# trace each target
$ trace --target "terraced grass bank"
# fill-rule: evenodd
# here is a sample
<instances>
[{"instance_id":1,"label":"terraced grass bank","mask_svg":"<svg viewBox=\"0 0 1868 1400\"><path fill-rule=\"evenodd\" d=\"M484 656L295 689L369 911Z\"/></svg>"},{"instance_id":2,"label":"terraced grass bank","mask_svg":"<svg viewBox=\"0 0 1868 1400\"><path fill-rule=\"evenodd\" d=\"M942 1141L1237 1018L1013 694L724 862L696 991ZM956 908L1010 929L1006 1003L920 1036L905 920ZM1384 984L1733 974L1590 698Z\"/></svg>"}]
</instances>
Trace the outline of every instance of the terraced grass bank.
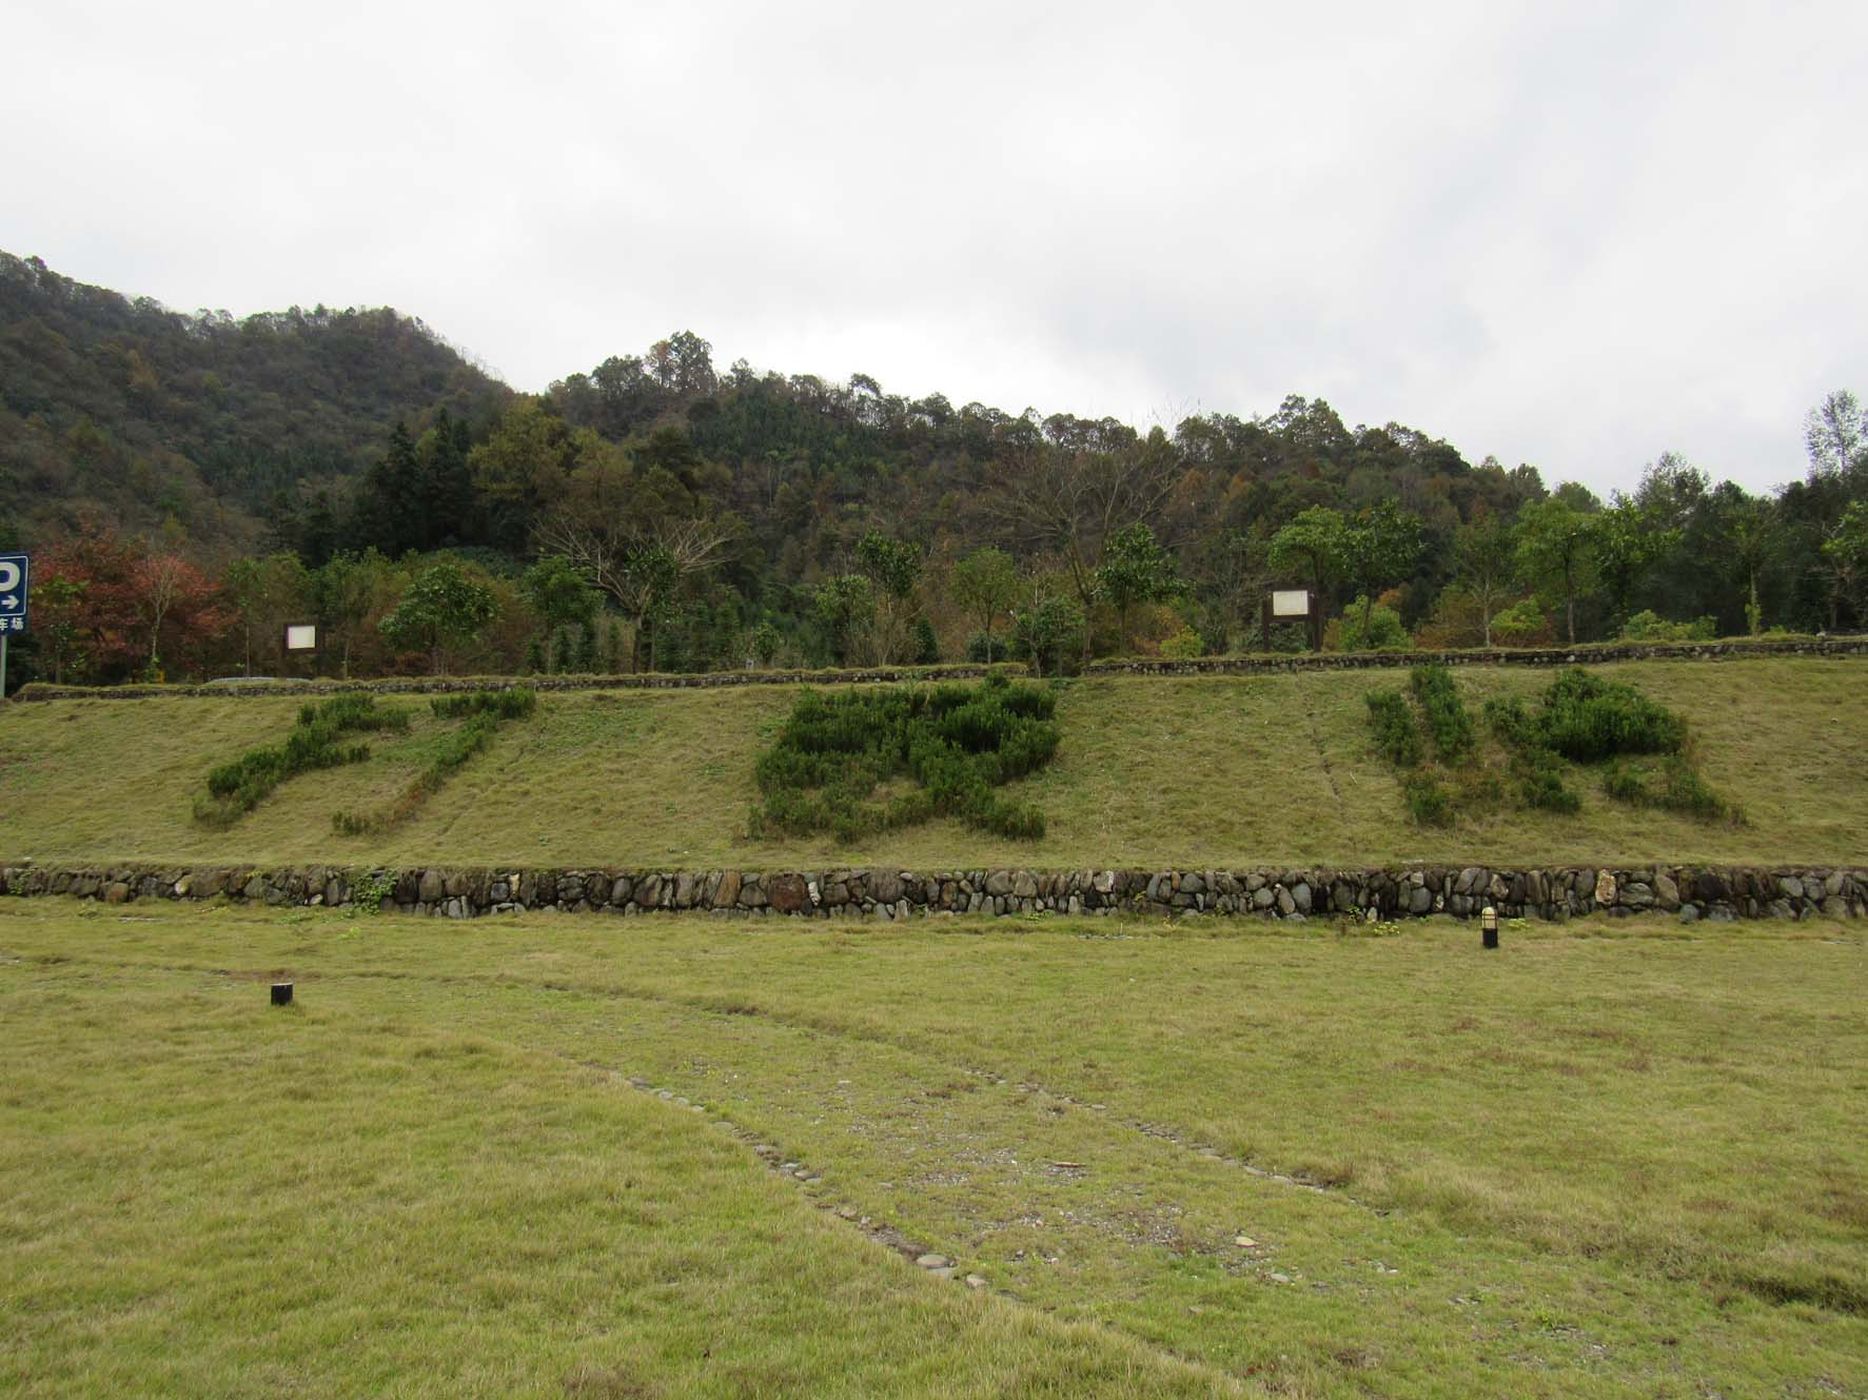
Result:
<instances>
[{"instance_id":1,"label":"terraced grass bank","mask_svg":"<svg viewBox=\"0 0 1868 1400\"><path fill-rule=\"evenodd\" d=\"M1469 928L1429 919L1390 937L1345 937L1325 928L1059 919L1019 932L979 920L862 926L673 918L616 923L528 914L467 924L253 907L0 900L0 1012L9 1058L0 1111L0 1392L25 1394L675 1396L787 1395L1809 1396L1868 1394L1868 947L1861 924L1693 925L1642 917L1533 926L1483 954ZM295 1007L273 1010L265 982L295 979Z\"/></svg>"},{"instance_id":2,"label":"terraced grass bank","mask_svg":"<svg viewBox=\"0 0 1868 1400\"><path fill-rule=\"evenodd\" d=\"M1012 841L947 818L839 842L831 836L748 835L758 757L778 735L799 691L780 685L689 692L550 693L394 830L351 836L332 830L332 815L390 807L440 752L454 726L418 706L409 731L372 738L368 760L296 777L224 831L196 822L192 804L212 768L289 733L301 702L289 697L50 701L0 707L0 859L66 865L129 862L425 868L819 871L835 867L910 870L1192 870L1452 868L1855 867L1867 859L1868 659L1780 658L1715 662L1646 662L1600 667L1687 718L1707 783L1746 812L1742 828L1629 805L1590 790L1573 816L1515 809L1461 817L1444 829L1413 823L1392 766L1373 748L1363 695L1393 681L1384 671L1197 678L1091 677L1065 684L1056 703L1059 749L1045 768L997 791L1045 813L1043 838ZM1455 680L1475 714L1492 697L1534 698L1550 680L1545 670L1465 666Z\"/></svg>"}]
</instances>

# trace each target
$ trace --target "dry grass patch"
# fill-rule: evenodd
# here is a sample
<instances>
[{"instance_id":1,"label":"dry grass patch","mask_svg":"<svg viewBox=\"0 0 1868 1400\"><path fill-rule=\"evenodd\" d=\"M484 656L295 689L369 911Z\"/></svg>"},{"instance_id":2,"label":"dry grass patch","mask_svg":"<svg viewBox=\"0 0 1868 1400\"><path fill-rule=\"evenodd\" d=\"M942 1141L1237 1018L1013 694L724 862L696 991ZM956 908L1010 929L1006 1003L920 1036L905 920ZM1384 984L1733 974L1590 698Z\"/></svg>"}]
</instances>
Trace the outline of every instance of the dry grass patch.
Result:
<instances>
[{"instance_id":1,"label":"dry grass patch","mask_svg":"<svg viewBox=\"0 0 1868 1400\"><path fill-rule=\"evenodd\" d=\"M1239 1387L1305 1395L1860 1393L1868 1388L1868 1277L1863 933L1834 923L1678 928L1634 919L1520 933L1484 956L1471 928L1429 920L1389 939L1344 939L1321 927L1214 931L1123 921L929 921L902 928L532 916L470 923L195 907L133 912L43 899L0 906L0 1007L23 1066L0 1101L0 1293L29 1302L0 1359L47 1389L255 1390L269 1387L546 1390L571 1375L676 1393L1051 1392ZM996 1302L920 1277L860 1237L864 1216L980 1272ZM729 1118L817 1180L785 1183L706 1122ZM249 972L280 969L301 979L300 1010L273 1014ZM696 1115L618 1088L631 1076L708 1107ZM321 1346L374 1318L362 1347Z\"/></svg>"}]
</instances>

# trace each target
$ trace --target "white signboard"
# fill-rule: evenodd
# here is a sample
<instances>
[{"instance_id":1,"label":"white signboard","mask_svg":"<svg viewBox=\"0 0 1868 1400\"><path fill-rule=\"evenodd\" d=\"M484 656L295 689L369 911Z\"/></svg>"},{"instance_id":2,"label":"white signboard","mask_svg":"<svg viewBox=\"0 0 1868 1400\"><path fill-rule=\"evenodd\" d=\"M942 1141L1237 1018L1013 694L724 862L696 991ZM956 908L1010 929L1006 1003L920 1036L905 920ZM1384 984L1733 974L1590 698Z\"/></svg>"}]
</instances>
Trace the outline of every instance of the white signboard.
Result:
<instances>
[{"instance_id":1,"label":"white signboard","mask_svg":"<svg viewBox=\"0 0 1868 1400\"><path fill-rule=\"evenodd\" d=\"M311 651L317 648L317 630L314 624L288 624L285 630L285 649L290 652Z\"/></svg>"},{"instance_id":2,"label":"white signboard","mask_svg":"<svg viewBox=\"0 0 1868 1400\"><path fill-rule=\"evenodd\" d=\"M1309 595L1307 590L1280 590L1272 592L1272 612L1274 617L1308 617L1310 610Z\"/></svg>"}]
</instances>

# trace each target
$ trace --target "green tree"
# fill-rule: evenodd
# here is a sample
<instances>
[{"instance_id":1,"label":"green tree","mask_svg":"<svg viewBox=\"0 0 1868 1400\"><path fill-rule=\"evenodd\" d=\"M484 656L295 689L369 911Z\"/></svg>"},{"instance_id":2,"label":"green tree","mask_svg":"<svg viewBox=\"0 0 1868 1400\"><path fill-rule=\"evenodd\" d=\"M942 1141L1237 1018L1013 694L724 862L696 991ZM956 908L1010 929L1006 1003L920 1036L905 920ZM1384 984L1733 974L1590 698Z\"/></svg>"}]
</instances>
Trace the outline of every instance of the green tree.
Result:
<instances>
[{"instance_id":1,"label":"green tree","mask_svg":"<svg viewBox=\"0 0 1868 1400\"><path fill-rule=\"evenodd\" d=\"M914 610L913 597L922 569L922 555L916 547L872 529L859 540L856 552L860 568L875 586L879 603L876 639L879 663L891 664L907 659L910 641L909 628Z\"/></svg>"},{"instance_id":2,"label":"green tree","mask_svg":"<svg viewBox=\"0 0 1868 1400\"><path fill-rule=\"evenodd\" d=\"M562 670L575 651L578 669L588 672L596 669L596 615L601 599L582 571L561 555L546 555L525 572L520 581L520 593L537 619L544 635L553 640L540 669Z\"/></svg>"},{"instance_id":3,"label":"green tree","mask_svg":"<svg viewBox=\"0 0 1868 1400\"><path fill-rule=\"evenodd\" d=\"M1591 519L1592 542L1597 574L1610 604L1610 627L1617 632L1629 614L1632 596L1652 567L1670 551L1680 538L1679 531L1666 527L1655 515L1632 500L1618 495L1611 506Z\"/></svg>"},{"instance_id":4,"label":"green tree","mask_svg":"<svg viewBox=\"0 0 1868 1400\"><path fill-rule=\"evenodd\" d=\"M538 523L566 496L572 471L579 466L613 466L622 475L622 452L587 429L574 430L537 398L522 396L514 400L485 440L470 451L468 463L473 485L487 519L481 536L494 545L516 553L525 547Z\"/></svg>"},{"instance_id":5,"label":"green tree","mask_svg":"<svg viewBox=\"0 0 1868 1400\"><path fill-rule=\"evenodd\" d=\"M1774 502L1745 495L1742 490L1726 482L1712 495L1717 516L1713 533L1723 541L1728 563L1746 595L1745 612L1748 634L1755 637L1762 631L1763 608L1760 599L1759 580L1778 550L1782 531Z\"/></svg>"},{"instance_id":6,"label":"green tree","mask_svg":"<svg viewBox=\"0 0 1868 1400\"><path fill-rule=\"evenodd\" d=\"M1184 588L1176 573L1173 557L1157 543L1153 530L1146 524L1137 522L1116 531L1106 543L1101 562L1095 570L1096 596L1118 609L1122 645L1126 648L1130 642L1132 608L1143 603L1162 601L1179 595Z\"/></svg>"},{"instance_id":7,"label":"green tree","mask_svg":"<svg viewBox=\"0 0 1868 1400\"><path fill-rule=\"evenodd\" d=\"M1380 650L1404 650L1413 647L1413 640L1403 624L1400 616L1393 608L1378 604L1370 606L1367 597L1356 597L1345 611L1337 625L1337 645L1345 652Z\"/></svg>"},{"instance_id":8,"label":"green tree","mask_svg":"<svg viewBox=\"0 0 1868 1400\"><path fill-rule=\"evenodd\" d=\"M939 641L930 619L924 614L916 618L913 629L914 661L916 665L934 665L940 661Z\"/></svg>"},{"instance_id":9,"label":"green tree","mask_svg":"<svg viewBox=\"0 0 1868 1400\"><path fill-rule=\"evenodd\" d=\"M1026 605L1015 611L1012 620L1012 641L1014 653L1029 663L1037 675L1061 674L1066 659L1079 651L1087 626L1084 610L1074 598L1039 582Z\"/></svg>"},{"instance_id":10,"label":"green tree","mask_svg":"<svg viewBox=\"0 0 1868 1400\"><path fill-rule=\"evenodd\" d=\"M771 669L783 643L782 633L769 621L761 621L752 631L749 638L749 645L753 656L762 668Z\"/></svg>"},{"instance_id":11,"label":"green tree","mask_svg":"<svg viewBox=\"0 0 1868 1400\"><path fill-rule=\"evenodd\" d=\"M1848 602L1853 609L1855 623L1858 628L1868 621L1868 501L1857 500L1848 505L1836 527L1824 541L1821 550L1836 596Z\"/></svg>"},{"instance_id":12,"label":"green tree","mask_svg":"<svg viewBox=\"0 0 1868 1400\"><path fill-rule=\"evenodd\" d=\"M313 576L313 593L322 626L338 649L341 676L348 680L355 646L371 613L386 602L393 574L387 559L373 547L360 554L340 553L332 556Z\"/></svg>"},{"instance_id":13,"label":"green tree","mask_svg":"<svg viewBox=\"0 0 1868 1400\"><path fill-rule=\"evenodd\" d=\"M424 481L414 442L405 424L399 421L392 427L384 456L368 469L359 483L352 504L353 515L348 535L356 543L377 548L393 559L424 546L428 527L424 514Z\"/></svg>"},{"instance_id":14,"label":"green tree","mask_svg":"<svg viewBox=\"0 0 1868 1400\"><path fill-rule=\"evenodd\" d=\"M315 611L314 579L296 553L281 551L269 555L237 559L224 571L222 583L238 615L241 633L243 674L251 676L256 655L270 659L282 656L283 628L288 621Z\"/></svg>"},{"instance_id":15,"label":"green tree","mask_svg":"<svg viewBox=\"0 0 1868 1400\"><path fill-rule=\"evenodd\" d=\"M1301 578L1316 594L1316 606L1320 608L1326 604L1331 584L1341 577L1347 555L1347 523L1341 513L1326 507L1316 506L1305 509L1273 536L1268 553L1268 562L1273 569Z\"/></svg>"},{"instance_id":16,"label":"green tree","mask_svg":"<svg viewBox=\"0 0 1868 1400\"><path fill-rule=\"evenodd\" d=\"M432 426L416 445L420 535L419 548L430 550L446 545L467 543L474 533L472 522L475 500L473 476L469 464L470 439L466 423L453 419L445 406L440 409Z\"/></svg>"},{"instance_id":17,"label":"green tree","mask_svg":"<svg viewBox=\"0 0 1868 1400\"><path fill-rule=\"evenodd\" d=\"M987 642L987 664L994 660L992 644L994 623L1009 610L1017 596L1019 584L1015 565L1010 555L996 547L982 547L954 564L950 580L950 589L954 602L970 617L978 620Z\"/></svg>"},{"instance_id":18,"label":"green tree","mask_svg":"<svg viewBox=\"0 0 1868 1400\"><path fill-rule=\"evenodd\" d=\"M475 640L496 615L497 607L493 591L449 559L425 567L414 579L394 608L380 620L379 628L392 645L406 649L423 649L429 653L434 674L443 674L446 649Z\"/></svg>"},{"instance_id":19,"label":"green tree","mask_svg":"<svg viewBox=\"0 0 1868 1400\"><path fill-rule=\"evenodd\" d=\"M89 585L83 580L54 574L34 581L32 603L33 638L43 662L49 666L54 684L64 684L69 669L76 680L84 665L83 633L84 596Z\"/></svg>"},{"instance_id":20,"label":"green tree","mask_svg":"<svg viewBox=\"0 0 1868 1400\"><path fill-rule=\"evenodd\" d=\"M582 571L561 555L547 555L526 571L520 582L521 593L547 630L565 626L573 626L588 631L592 629L600 598Z\"/></svg>"},{"instance_id":21,"label":"green tree","mask_svg":"<svg viewBox=\"0 0 1868 1400\"><path fill-rule=\"evenodd\" d=\"M1362 593L1362 637L1371 637L1371 622L1375 596L1385 588L1405 580L1417 564L1422 547L1422 523L1419 517L1404 511L1393 501L1386 500L1363 510L1343 529L1341 549L1343 571L1349 582Z\"/></svg>"},{"instance_id":22,"label":"green tree","mask_svg":"<svg viewBox=\"0 0 1868 1400\"><path fill-rule=\"evenodd\" d=\"M659 635L669 617L680 576L678 561L672 551L658 540L634 545L626 549L615 573L614 592L633 622L632 669L656 671L659 660Z\"/></svg>"},{"instance_id":23,"label":"green tree","mask_svg":"<svg viewBox=\"0 0 1868 1400\"><path fill-rule=\"evenodd\" d=\"M845 574L826 579L813 593L812 612L826 636L835 665L848 665L854 646L873 620L875 609L874 591L869 578L860 574Z\"/></svg>"},{"instance_id":24,"label":"green tree","mask_svg":"<svg viewBox=\"0 0 1868 1400\"><path fill-rule=\"evenodd\" d=\"M1510 527L1498 517L1487 513L1460 527L1454 538L1455 576L1479 605L1482 619L1484 646L1492 646L1492 621L1510 588L1513 575L1514 536Z\"/></svg>"},{"instance_id":25,"label":"green tree","mask_svg":"<svg viewBox=\"0 0 1868 1400\"><path fill-rule=\"evenodd\" d=\"M1576 644L1575 602L1596 587L1596 534L1591 517L1560 498L1554 497L1522 506L1518 520L1516 562L1520 579L1545 597L1561 601L1564 610L1568 645Z\"/></svg>"}]
</instances>

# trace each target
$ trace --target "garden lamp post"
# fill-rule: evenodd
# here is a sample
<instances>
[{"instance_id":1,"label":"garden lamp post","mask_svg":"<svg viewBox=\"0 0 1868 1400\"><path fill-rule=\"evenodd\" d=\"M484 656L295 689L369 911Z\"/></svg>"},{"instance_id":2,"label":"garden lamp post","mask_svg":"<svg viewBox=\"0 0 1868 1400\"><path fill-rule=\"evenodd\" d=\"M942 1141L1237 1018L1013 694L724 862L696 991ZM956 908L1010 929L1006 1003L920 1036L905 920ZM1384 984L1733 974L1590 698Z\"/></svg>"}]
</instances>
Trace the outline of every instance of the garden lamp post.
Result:
<instances>
[{"instance_id":1,"label":"garden lamp post","mask_svg":"<svg viewBox=\"0 0 1868 1400\"><path fill-rule=\"evenodd\" d=\"M1482 909L1482 948L1493 951L1499 947L1499 920L1496 908L1488 904Z\"/></svg>"}]
</instances>

